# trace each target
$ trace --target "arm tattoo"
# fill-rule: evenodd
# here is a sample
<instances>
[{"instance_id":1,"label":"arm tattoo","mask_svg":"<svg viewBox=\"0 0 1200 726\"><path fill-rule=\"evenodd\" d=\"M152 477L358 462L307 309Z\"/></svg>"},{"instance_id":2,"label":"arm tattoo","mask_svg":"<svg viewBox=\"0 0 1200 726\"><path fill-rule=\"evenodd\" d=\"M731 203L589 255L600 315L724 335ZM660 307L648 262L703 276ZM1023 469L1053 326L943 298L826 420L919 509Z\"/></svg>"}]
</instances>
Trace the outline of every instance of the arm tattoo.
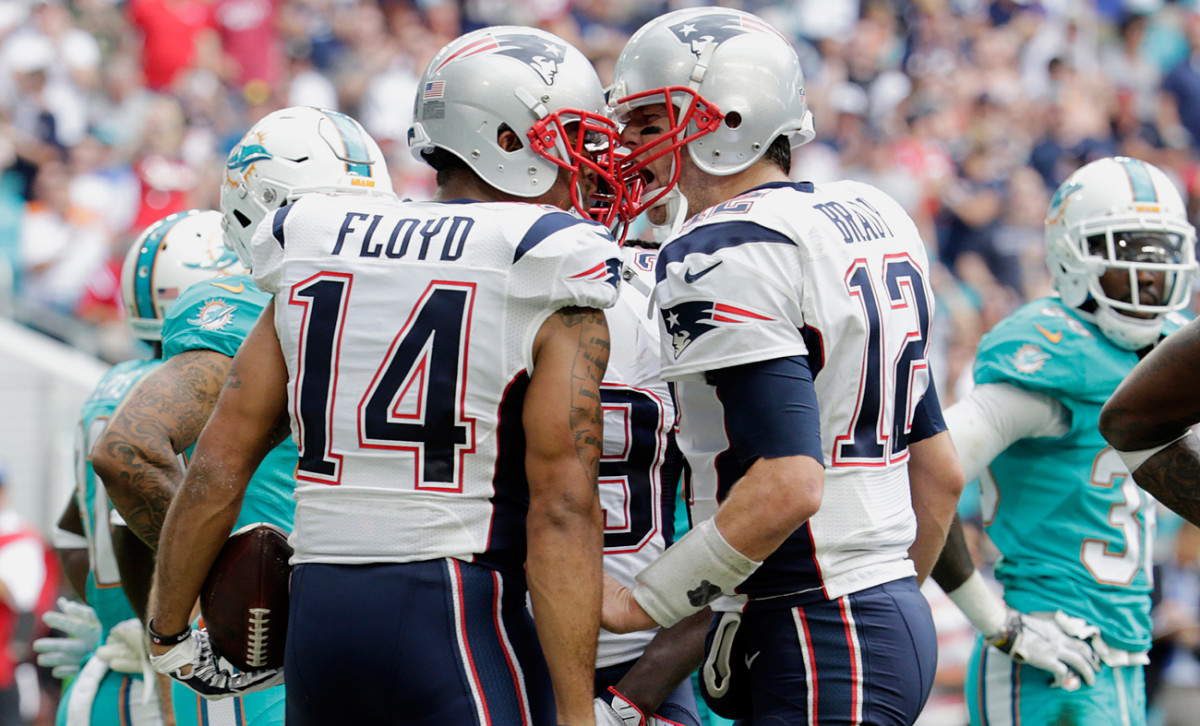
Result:
<instances>
[{"instance_id":1,"label":"arm tattoo","mask_svg":"<svg viewBox=\"0 0 1200 726\"><path fill-rule=\"evenodd\" d=\"M183 479L183 470L176 456L195 442L215 405L228 364L228 358L211 356L189 356L185 354L147 377L113 419L102 438L103 453L114 465L104 480L109 493L131 530L151 548L155 548L171 500Z\"/></svg>"},{"instance_id":2,"label":"arm tattoo","mask_svg":"<svg viewBox=\"0 0 1200 726\"><path fill-rule=\"evenodd\" d=\"M1137 484L1150 493L1166 506L1195 525L1200 526L1200 451L1191 436L1167 447L1150 458L1138 468L1134 477Z\"/></svg>"},{"instance_id":3,"label":"arm tattoo","mask_svg":"<svg viewBox=\"0 0 1200 726\"><path fill-rule=\"evenodd\" d=\"M570 422L578 458L591 481L597 482L600 458L603 452L603 411L599 396L600 384L607 366L610 348L606 322L602 311L588 308L568 308L561 311L560 317L565 327L580 329L579 344L571 370L572 385Z\"/></svg>"}]
</instances>

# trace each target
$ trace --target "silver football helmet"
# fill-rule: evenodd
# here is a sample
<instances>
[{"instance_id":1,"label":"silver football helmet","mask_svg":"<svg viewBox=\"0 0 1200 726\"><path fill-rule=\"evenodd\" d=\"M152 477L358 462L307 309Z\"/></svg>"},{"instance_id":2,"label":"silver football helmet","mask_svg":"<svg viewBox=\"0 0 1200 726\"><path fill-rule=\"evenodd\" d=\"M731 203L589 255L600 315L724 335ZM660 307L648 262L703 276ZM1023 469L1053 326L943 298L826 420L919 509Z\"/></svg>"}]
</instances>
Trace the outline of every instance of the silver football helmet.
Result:
<instances>
[{"instance_id":1,"label":"silver football helmet","mask_svg":"<svg viewBox=\"0 0 1200 726\"><path fill-rule=\"evenodd\" d=\"M1161 170L1143 161L1123 156L1093 161L1071 174L1053 195L1045 222L1048 265L1056 288L1065 306L1077 308L1089 300L1095 301L1095 321L1105 336L1122 349L1137 350L1154 343L1160 334L1166 314L1183 308L1190 302L1191 282L1197 268L1195 257L1196 232L1187 219L1185 205L1176 188ZM1102 285L1101 276L1112 269L1128 273L1128 299L1113 297ZM1138 275L1147 272L1165 275L1160 298L1140 284Z\"/></svg>"},{"instance_id":2,"label":"silver football helmet","mask_svg":"<svg viewBox=\"0 0 1200 726\"><path fill-rule=\"evenodd\" d=\"M599 222L613 223L622 205L615 160L611 152L620 144L617 128L607 117L603 88L591 63L569 43L547 32L526 27L500 26L473 31L451 42L434 56L419 82L408 143L415 158L425 160L423 154L438 147L456 156L489 185L507 194L525 198L537 197L551 190L561 168L570 171L572 201L579 214L600 217ZM596 215L588 199L582 198L579 182L581 173L593 175L606 197L602 214ZM523 145L509 152L498 144L499 133L507 128L516 133Z\"/></svg>"},{"instance_id":3,"label":"silver football helmet","mask_svg":"<svg viewBox=\"0 0 1200 726\"><path fill-rule=\"evenodd\" d=\"M168 309L178 296L194 283L220 276L244 274L248 271L223 241L222 218L220 212L209 210L191 210L166 217L146 228L126 254L121 272L121 289L127 323L136 337L148 341L160 340L163 320Z\"/></svg>"},{"instance_id":4,"label":"silver football helmet","mask_svg":"<svg viewBox=\"0 0 1200 726\"><path fill-rule=\"evenodd\" d=\"M220 199L225 228L226 242L250 268L250 241L260 221L270 213L290 203L302 194L319 191L383 194L393 194L393 188L384 157L376 142L353 118L339 112L309 107L291 107L272 112L258 121L228 155Z\"/></svg>"},{"instance_id":5,"label":"silver football helmet","mask_svg":"<svg viewBox=\"0 0 1200 726\"><path fill-rule=\"evenodd\" d=\"M611 107L619 121L625 121L633 108L656 103L666 104L670 125L659 139L636 149L625 166L624 177L632 181L648 163L671 153L674 162L671 182L636 203L635 212L641 212L663 198L678 180L680 149L686 146L693 162L705 173L722 176L740 172L759 160L778 136L788 136L793 149L813 139L815 132L806 97L803 73L797 55L790 43L765 21L749 13L725 8L702 7L679 10L654 19L638 30L622 50L614 69L614 81L608 92Z\"/></svg>"}]
</instances>

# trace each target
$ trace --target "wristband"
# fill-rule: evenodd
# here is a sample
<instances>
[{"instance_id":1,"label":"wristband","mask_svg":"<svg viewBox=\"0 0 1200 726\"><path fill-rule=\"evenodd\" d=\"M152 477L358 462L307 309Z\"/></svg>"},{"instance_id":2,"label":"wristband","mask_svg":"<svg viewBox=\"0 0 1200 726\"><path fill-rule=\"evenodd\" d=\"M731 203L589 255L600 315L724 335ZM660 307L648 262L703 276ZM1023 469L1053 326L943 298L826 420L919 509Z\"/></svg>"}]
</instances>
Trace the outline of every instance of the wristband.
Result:
<instances>
[{"instance_id":1,"label":"wristband","mask_svg":"<svg viewBox=\"0 0 1200 726\"><path fill-rule=\"evenodd\" d=\"M172 647L181 643L191 637L192 629L187 627L179 633L172 635L162 635L156 632L153 627L153 618L147 624L146 629L149 637L152 644L159 646Z\"/></svg>"},{"instance_id":2,"label":"wristband","mask_svg":"<svg viewBox=\"0 0 1200 726\"><path fill-rule=\"evenodd\" d=\"M636 601L655 622L664 627L670 627L684 618L700 610L724 593L731 592L762 564L744 556L726 541L710 517L669 548L637 576L638 585L632 593Z\"/></svg>"},{"instance_id":3,"label":"wristband","mask_svg":"<svg viewBox=\"0 0 1200 726\"><path fill-rule=\"evenodd\" d=\"M1009 613L1004 603L990 588L980 572L976 569L969 578L947 595L964 614L976 629L988 639L997 635L1005 628Z\"/></svg>"},{"instance_id":4,"label":"wristband","mask_svg":"<svg viewBox=\"0 0 1200 726\"><path fill-rule=\"evenodd\" d=\"M1117 451L1122 460L1126 465L1131 474L1149 459L1158 453L1183 439L1193 435L1190 429L1187 432L1165 444L1145 449L1134 451Z\"/></svg>"}]
</instances>

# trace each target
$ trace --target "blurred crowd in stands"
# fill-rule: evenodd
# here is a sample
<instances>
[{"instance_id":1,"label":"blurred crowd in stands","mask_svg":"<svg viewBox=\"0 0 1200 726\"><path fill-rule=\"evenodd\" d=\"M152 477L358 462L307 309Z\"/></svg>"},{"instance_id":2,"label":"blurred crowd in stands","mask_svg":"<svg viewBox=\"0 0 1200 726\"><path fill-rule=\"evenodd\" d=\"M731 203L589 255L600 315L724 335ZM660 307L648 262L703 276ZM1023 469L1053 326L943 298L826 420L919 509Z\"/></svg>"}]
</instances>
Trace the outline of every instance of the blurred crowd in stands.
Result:
<instances>
[{"instance_id":1,"label":"blurred crowd in stands","mask_svg":"<svg viewBox=\"0 0 1200 726\"><path fill-rule=\"evenodd\" d=\"M594 60L604 81L629 33L654 15L695 2L640 0L0 0L0 312L112 362L138 354L120 322L119 260L143 227L175 210L217 207L225 155L253 122L280 106L311 105L341 110L358 118L386 151L398 194L421 199L433 193L432 173L410 157L405 144L417 79L434 50L464 31L495 24L539 25L573 42ZM970 367L979 336L1022 302L1049 292L1041 225L1050 194L1073 169L1096 158L1122 153L1152 162L1174 178L1195 216L1200 209L1200 5L1154 0L748 0L718 3L757 12L793 41L801 54L818 140L796 153L792 177L816 182L849 177L874 183L898 199L918 222L937 267L939 381L945 406L970 384ZM1200 707L1200 533L1176 526L1164 528L1162 635L1176 649L1158 681ZM949 708L946 719L926 723L961 724L962 712Z\"/></svg>"}]
</instances>

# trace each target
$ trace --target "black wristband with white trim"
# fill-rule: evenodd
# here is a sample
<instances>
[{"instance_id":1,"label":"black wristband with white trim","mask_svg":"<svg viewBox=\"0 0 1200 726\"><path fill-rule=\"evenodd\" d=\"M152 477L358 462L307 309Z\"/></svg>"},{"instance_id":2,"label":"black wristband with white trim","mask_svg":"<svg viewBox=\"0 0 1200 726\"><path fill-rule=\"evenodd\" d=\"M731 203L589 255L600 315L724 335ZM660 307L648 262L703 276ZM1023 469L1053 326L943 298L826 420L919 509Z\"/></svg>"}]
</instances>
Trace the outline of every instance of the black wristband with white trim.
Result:
<instances>
[{"instance_id":1,"label":"black wristband with white trim","mask_svg":"<svg viewBox=\"0 0 1200 726\"><path fill-rule=\"evenodd\" d=\"M182 631L173 635L162 635L156 632L153 627L153 618L147 624L146 629L152 644L160 646L172 647L187 640L191 636L192 630L189 626Z\"/></svg>"}]
</instances>

